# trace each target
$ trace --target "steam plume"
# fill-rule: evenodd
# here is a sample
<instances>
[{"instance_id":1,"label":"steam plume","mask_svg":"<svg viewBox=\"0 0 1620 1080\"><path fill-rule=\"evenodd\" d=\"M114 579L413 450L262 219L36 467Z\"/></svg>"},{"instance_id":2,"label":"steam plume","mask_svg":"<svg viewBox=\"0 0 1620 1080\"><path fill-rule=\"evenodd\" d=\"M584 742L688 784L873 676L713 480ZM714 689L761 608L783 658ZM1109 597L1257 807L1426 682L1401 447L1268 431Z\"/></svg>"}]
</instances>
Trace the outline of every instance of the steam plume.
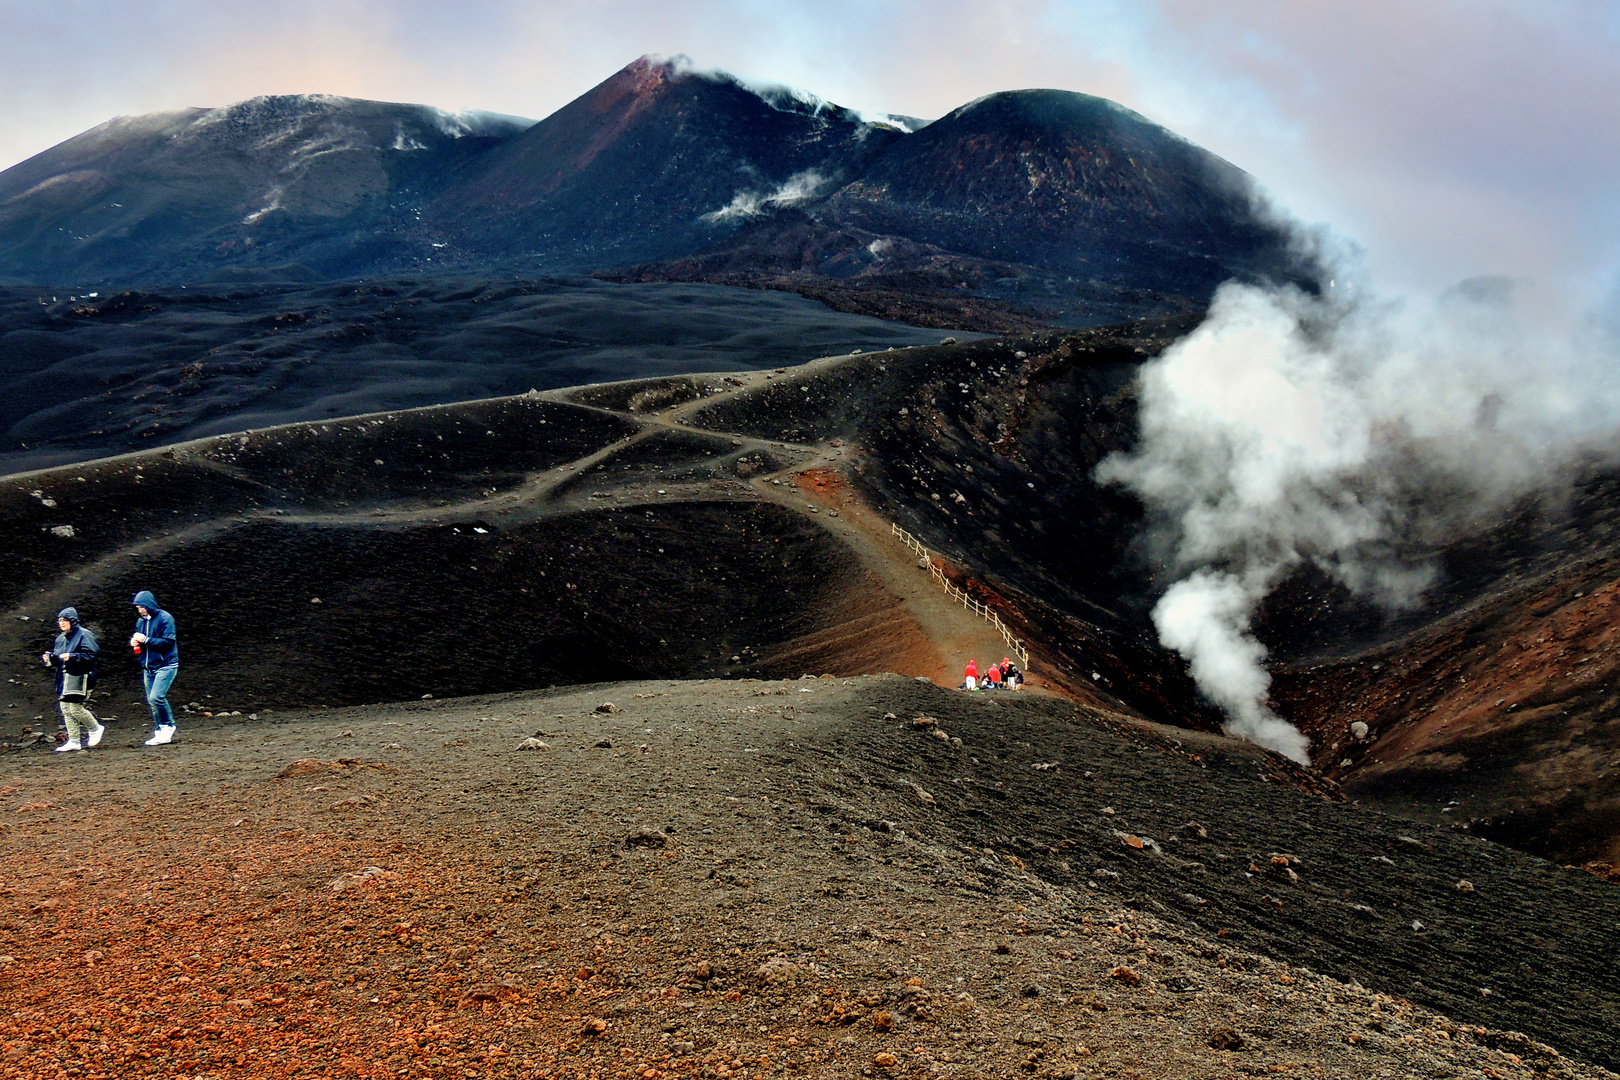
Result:
<instances>
[{"instance_id":1,"label":"steam plume","mask_svg":"<svg viewBox=\"0 0 1620 1080\"><path fill-rule=\"evenodd\" d=\"M1195 332L1143 367L1140 376L1140 446L1102 462L1098 479L1127 485L1144 500L1150 515L1149 548L1173 581L1152 613L1162 644L1186 656L1197 684L1228 716L1228 731L1307 762L1307 738L1269 709L1265 649L1250 632L1250 618L1271 588L1306 560L1391 610L1416 605L1434 578L1431 556L1443 542L1549 478L1582 438L1611 430L1617 412L1611 347L1572 335L1527 335L1512 314L1512 282L1485 278L1453 288L1426 314L1336 288L1321 296L1228 283L1218 291L1206 320Z\"/></svg>"}]
</instances>

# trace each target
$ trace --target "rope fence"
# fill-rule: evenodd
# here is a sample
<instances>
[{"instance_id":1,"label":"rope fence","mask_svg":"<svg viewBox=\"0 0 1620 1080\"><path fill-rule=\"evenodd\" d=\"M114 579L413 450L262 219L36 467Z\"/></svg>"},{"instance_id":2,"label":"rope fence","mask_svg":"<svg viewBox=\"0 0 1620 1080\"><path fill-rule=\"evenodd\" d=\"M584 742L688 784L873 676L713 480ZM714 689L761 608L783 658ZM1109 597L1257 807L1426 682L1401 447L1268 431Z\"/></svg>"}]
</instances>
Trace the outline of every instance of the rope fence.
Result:
<instances>
[{"instance_id":1,"label":"rope fence","mask_svg":"<svg viewBox=\"0 0 1620 1080\"><path fill-rule=\"evenodd\" d=\"M940 567L934 562L932 554L911 534L896 524L891 522L891 535L897 537L924 561L931 575L952 598L990 623L999 631L1010 651L1025 672L1029 671L1029 653L1022 643L1003 622L995 610L972 597L948 579Z\"/></svg>"}]
</instances>

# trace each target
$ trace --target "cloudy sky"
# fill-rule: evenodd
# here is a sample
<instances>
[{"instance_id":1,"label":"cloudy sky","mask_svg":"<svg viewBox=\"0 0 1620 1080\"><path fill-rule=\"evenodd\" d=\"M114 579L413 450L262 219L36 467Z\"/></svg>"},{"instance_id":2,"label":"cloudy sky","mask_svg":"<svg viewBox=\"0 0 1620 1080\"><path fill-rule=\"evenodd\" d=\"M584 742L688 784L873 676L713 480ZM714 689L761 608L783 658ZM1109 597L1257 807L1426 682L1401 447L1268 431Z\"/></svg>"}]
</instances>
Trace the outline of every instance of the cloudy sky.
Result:
<instances>
[{"instance_id":1,"label":"cloudy sky","mask_svg":"<svg viewBox=\"0 0 1620 1080\"><path fill-rule=\"evenodd\" d=\"M918 0L527 0L281 0L272 4L217 0L0 0L0 169L115 115L227 103L260 94L322 92L543 117L642 53L688 54L696 64L804 88L854 108L935 117L984 93L1015 88L1054 87L1102 95L1124 103L1247 169L1305 221L1326 223L1363 246L1376 280L1386 289L1433 291L1460 277L1511 274L1536 292L1596 298L1614 289L1620 238L1620 0L1067 0Z\"/></svg>"}]
</instances>

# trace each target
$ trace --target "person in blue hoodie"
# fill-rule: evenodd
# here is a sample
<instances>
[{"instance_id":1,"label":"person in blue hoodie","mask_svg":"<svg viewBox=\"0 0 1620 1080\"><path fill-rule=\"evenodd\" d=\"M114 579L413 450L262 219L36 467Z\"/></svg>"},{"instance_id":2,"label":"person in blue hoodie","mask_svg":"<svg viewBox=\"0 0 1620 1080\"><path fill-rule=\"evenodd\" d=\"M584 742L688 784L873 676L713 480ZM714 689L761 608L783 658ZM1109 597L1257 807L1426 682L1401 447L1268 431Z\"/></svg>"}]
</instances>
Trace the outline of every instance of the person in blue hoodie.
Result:
<instances>
[{"instance_id":1,"label":"person in blue hoodie","mask_svg":"<svg viewBox=\"0 0 1620 1080\"><path fill-rule=\"evenodd\" d=\"M65 607L58 615L59 632L50 652L41 655L45 665L54 669L59 706L68 736L67 742L55 748L57 752L73 752L98 745L106 730L88 709L89 691L87 686L82 697L63 698L64 675L88 676L93 680L100 648L93 634L81 625L75 607Z\"/></svg>"},{"instance_id":2,"label":"person in blue hoodie","mask_svg":"<svg viewBox=\"0 0 1620 1080\"><path fill-rule=\"evenodd\" d=\"M175 620L169 613L160 609L152 592L143 590L137 593L131 602L137 613L135 631L130 640L143 674L145 695L154 720L154 734L142 745L155 746L171 743L176 733L175 717L166 697L178 671L179 661Z\"/></svg>"}]
</instances>

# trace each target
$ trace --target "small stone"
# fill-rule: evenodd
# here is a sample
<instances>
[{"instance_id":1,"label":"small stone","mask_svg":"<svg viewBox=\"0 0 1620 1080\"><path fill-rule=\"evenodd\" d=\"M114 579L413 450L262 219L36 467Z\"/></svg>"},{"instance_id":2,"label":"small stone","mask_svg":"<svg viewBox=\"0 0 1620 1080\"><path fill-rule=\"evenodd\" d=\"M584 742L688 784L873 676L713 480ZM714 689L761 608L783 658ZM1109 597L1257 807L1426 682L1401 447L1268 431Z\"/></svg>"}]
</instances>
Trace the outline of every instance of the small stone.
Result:
<instances>
[{"instance_id":1,"label":"small stone","mask_svg":"<svg viewBox=\"0 0 1620 1080\"><path fill-rule=\"evenodd\" d=\"M324 603L320 597L312 597L309 599L309 603L318 605Z\"/></svg>"},{"instance_id":2,"label":"small stone","mask_svg":"<svg viewBox=\"0 0 1620 1080\"><path fill-rule=\"evenodd\" d=\"M1207 829L1201 824L1195 821L1190 821L1182 826L1180 831L1182 836L1195 839L1208 839L1208 834Z\"/></svg>"},{"instance_id":3,"label":"small stone","mask_svg":"<svg viewBox=\"0 0 1620 1080\"><path fill-rule=\"evenodd\" d=\"M1129 986L1137 986L1140 982L1140 976L1130 968L1122 965L1111 970L1109 976Z\"/></svg>"},{"instance_id":4,"label":"small stone","mask_svg":"<svg viewBox=\"0 0 1620 1080\"><path fill-rule=\"evenodd\" d=\"M660 830L648 828L634 830L625 840L626 846L661 847L667 846L668 841L668 835Z\"/></svg>"},{"instance_id":5,"label":"small stone","mask_svg":"<svg viewBox=\"0 0 1620 1080\"><path fill-rule=\"evenodd\" d=\"M611 749L613 746L612 740L604 738L594 744L596 748L600 748Z\"/></svg>"},{"instance_id":6,"label":"small stone","mask_svg":"<svg viewBox=\"0 0 1620 1080\"><path fill-rule=\"evenodd\" d=\"M613 714L621 711L613 702L605 702L595 707L594 712L601 714Z\"/></svg>"},{"instance_id":7,"label":"small stone","mask_svg":"<svg viewBox=\"0 0 1620 1080\"><path fill-rule=\"evenodd\" d=\"M1213 1032L1208 1041L1208 1045L1215 1049L1225 1051L1237 1051L1244 1048L1245 1042L1241 1035L1233 1029L1227 1028Z\"/></svg>"},{"instance_id":8,"label":"small stone","mask_svg":"<svg viewBox=\"0 0 1620 1080\"><path fill-rule=\"evenodd\" d=\"M1459 880L1455 887L1458 891L1471 893L1476 891L1475 887L1469 880Z\"/></svg>"},{"instance_id":9,"label":"small stone","mask_svg":"<svg viewBox=\"0 0 1620 1080\"><path fill-rule=\"evenodd\" d=\"M72 526L68 525L54 526L50 530L51 534L60 538L73 538L75 535L75 531Z\"/></svg>"},{"instance_id":10,"label":"small stone","mask_svg":"<svg viewBox=\"0 0 1620 1080\"><path fill-rule=\"evenodd\" d=\"M797 985L803 974L803 969L798 965L784 958L774 957L760 965L756 972L756 976L764 985Z\"/></svg>"},{"instance_id":11,"label":"small stone","mask_svg":"<svg viewBox=\"0 0 1620 1080\"><path fill-rule=\"evenodd\" d=\"M912 721L913 727L921 729L933 727L937 725L937 720L929 716L918 716Z\"/></svg>"},{"instance_id":12,"label":"small stone","mask_svg":"<svg viewBox=\"0 0 1620 1080\"><path fill-rule=\"evenodd\" d=\"M952 738L943 729L937 728L933 728L928 732L929 736L941 741L950 742Z\"/></svg>"},{"instance_id":13,"label":"small stone","mask_svg":"<svg viewBox=\"0 0 1620 1080\"><path fill-rule=\"evenodd\" d=\"M535 737L530 737L517 744L516 749L521 751L544 750L550 750L549 744Z\"/></svg>"},{"instance_id":14,"label":"small stone","mask_svg":"<svg viewBox=\"0 0 1620 1080\"><path fill-rule=\"evenodd\" d=\"M689 1041L680 1040L671 1043L670 1047L673 1053L680 1055L692 1054L696 1045Z\"/></svg>"},{"instance_id":15,"label":"small stone","mask_svg":"<svg viewBox=\"0 0 1620 1080\"><path fill-rule=\"evenodd\" d=\"M434 696L430 693L421 696L421 700L432 700Z\"/></svg>"},{"instance_id":16,"label":"small stone","mask_svg":"<svg viewBox=\"0 0 1620 1080\"><path fill-rule=\"evenodd\" d=\"M1365 722L1357 721L1350 725L1350 732L1352 737L1359 742L1363 742L1368 739L1370 732L1369 726Z\"/></svg>"},{"instance_id":17,"label":"small stone","mask_svg":"<svg viewBox=\"0 0 1620 1080\"><path fill-rule=\"evenodd\" d=\"M931 793L915 782L909 781L905 781L904 786L909 789L920 802L930 805L934 804L935 800Z\"/></svg>"},{"instance_id":18,"label":"small stone","mask_svg":"<svg viewBox=\"0 0 1620 1080\"><path fill-rule=\"evenodd\" d=\"M898 1060L894 1054L890 1052L885 1051L877 1054L873 1059L873 1064L881 1068L893 1068L897 1066ZM951 339L947 339L941 343L951 342Z\"/></svg>"},{"instance_id":19,"label":"small stone","mask_svg":"<svg viewBox=\"0 0 1620 1080\"><path fill-rule=\"evenodd\" d=\"M610 1026L608 1021L600 1018L589 1018L582 1026L579 1034L589 1037L595 1037L604 1034Z\"/></svg>"}]
</instances>

